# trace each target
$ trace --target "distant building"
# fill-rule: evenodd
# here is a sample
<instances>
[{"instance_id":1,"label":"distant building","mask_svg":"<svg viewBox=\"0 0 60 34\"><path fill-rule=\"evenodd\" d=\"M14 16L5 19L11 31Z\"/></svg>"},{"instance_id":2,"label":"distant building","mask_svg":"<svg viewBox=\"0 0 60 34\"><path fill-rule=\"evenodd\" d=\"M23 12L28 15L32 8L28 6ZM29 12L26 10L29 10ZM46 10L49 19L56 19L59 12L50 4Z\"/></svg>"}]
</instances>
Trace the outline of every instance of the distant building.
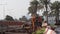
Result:
<instances>
[{"instance_id":1,"label":"distant building","mask_svg":"<svg viewBox=\"0 0 60 34\"><path fill-rule=\"evenodd\" d=\"M56 14L53 11L51 13L48 14L48 22L49 24L55 24L56 23ZM47 17L46 17L46 14L44 14L44 21L47 21ZM60 20L60 13L59 13L59 20ZM46 13L46 12L45 12Z\"/></svg>"},{"instance_id":2,"label":"distant building","mask_svg":"<svg viewBox=\"0 0 60 34\"><path fill-rule=\"evenodd\" d=\"M55 24L56 22L56 17L51 15L49 15L48 18L48 23L51 24Z\"/></svg>"},{"instance_id":3,"label":"distant building","mask_svg":"<svg viewBox=\"0 0 60 34\"><path fill-rule=\"evenodd\" d=\"M55 17L56 19L55 14L54 15L52 11L51 13L48 14L48 23L51 24L55 24L56 22ZM47 21L47 16L45 15L47 15L45 11L44 16L44 21Z\"/></svg>"},{"instance_id":4,"label":"distant building","mask_svg":"<svg viewBox=\"0 0 60 34\"><path fill-rule=\"evenodd\" d=\"M0 32L2 28L2 30L8 30L19 29L23 28L23 23L19 21L0 21Z\"/></svg>"}]
</instances>

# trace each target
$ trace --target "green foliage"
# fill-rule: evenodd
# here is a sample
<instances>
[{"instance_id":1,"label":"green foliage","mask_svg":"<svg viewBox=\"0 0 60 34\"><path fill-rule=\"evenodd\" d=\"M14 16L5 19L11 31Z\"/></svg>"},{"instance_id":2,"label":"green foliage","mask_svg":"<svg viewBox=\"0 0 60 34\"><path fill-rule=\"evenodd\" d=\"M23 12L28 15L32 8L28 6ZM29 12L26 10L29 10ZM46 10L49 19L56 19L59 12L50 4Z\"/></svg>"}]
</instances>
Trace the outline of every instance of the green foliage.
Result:
<instances>
[{"instance_id":1,"label":"green foliage","mask_svg":"<svg viewBox=\"0 0 60 34\"><path fill-rule=\"evenodd\" d=\"M22 16L22 18L19 18L19 20L23 21L27 21L29 20L25 17L27 16Z\"/></svg>"},{"instance_id":2,"label":"green foliage","mask_svg":"<svg viewBox=\"0 0 60 34\"><path fill-rule=\"evenodd\" d=\"M56 1L52 3L50 7L51 7L52 11L54 9L59 9L60 7L60 2L58 1Z\"/></svg>"},{"instance_id":3,"label":"green foliage","mask_svg":"<svg viewBox=\"0 0 60 34\"><path fill-rule=\"evenodd\" d=\"M50 7L51 7L51 10L54 10L56 18L56 22L59 23L59 17L60 5L60 1L56 1L52 3Z\"/></svg>"},{"instance_id":4,"label":"green foliage","mask_svg":"<svg viewBox=\"0 0 60 34\"><path fill-rule=\"evenodd\" d=\"M31 33L34 34L34 33L37 34L44 34L45 28L40 29L42 30L36 30L36 32Z\"/></svg>"},{"instance_id":5,"label":"green foliage","mask_svg":"<svg viewBox=\"0 0 60 34\"><path fill-rule=\"evenodd\" d=\"M42 9L43 7L43 5L39 5L41 4L36 0L32 0L34 1L30 2L30 7L28 8L29 12L27 13L32 15L35 14L36 15L38 10Z\"/></svg>"},{"instance_id":6,"label":"green foliage","mask_svg":"<svg viewBox=\"0 0 60 34\"><path fill-rule=\"evenodd\" d=\"M31 5L36 5L40 3L36 0L32 0L34 1L30 2Z\"/></svg>"},{"instance_id":7,"label":"green foliage","mask_svg":"<svg viewBox=\"0 0 60 34\"><path fill-rule=\"evenodd\" d=\"M37 8L38 4L39 4L37 0L32 0L34 1L30 2L30 7L28 8L29 12L27 13L31 14L29 13L33 14L36 14L37 12Z\"/></svg>"},{"instance_id":8,"label":"green foliage","mask_svg":"<svg viewBox=\"0 0 60 34\"><path fill-rule=\"evenodd\" d=\"M40 0L41 3L45 5L45 4L49 4L50 2L50 0Z\"/></svg>"},{"instance_id":9,"label":"green foliage","mask_svg":"<svg viewBox=\"0 0 60 34\"><path fill-rule=\"evenodd\" d=\"M48 13L47 9L48 11L48 5L51 3L50 0L39 0L40 2L41 3L45 6L46 12L44 10L44 15L47 15Z\"/></svg>"},{"instance_id":10,"label":"green foliage","mask_svg":"<svg viewBox=\"0 0 60 34\"><path fill-rule=\"evenodd\" d=\"M36 34L43 34L45 30L44 28L42 29L37 31Z\"/></svg>"},{"instance_id":11,"label":"green foliage","mask_svg":"<svg viewBox=\"0 0 60 34\"><path fill-rule=\"evenodd\" d=\"M8 15L7 15L5 19L5 20L9 21L13 21L14 20L13 17L12 17Z\"/></svg>"}]
</instances>

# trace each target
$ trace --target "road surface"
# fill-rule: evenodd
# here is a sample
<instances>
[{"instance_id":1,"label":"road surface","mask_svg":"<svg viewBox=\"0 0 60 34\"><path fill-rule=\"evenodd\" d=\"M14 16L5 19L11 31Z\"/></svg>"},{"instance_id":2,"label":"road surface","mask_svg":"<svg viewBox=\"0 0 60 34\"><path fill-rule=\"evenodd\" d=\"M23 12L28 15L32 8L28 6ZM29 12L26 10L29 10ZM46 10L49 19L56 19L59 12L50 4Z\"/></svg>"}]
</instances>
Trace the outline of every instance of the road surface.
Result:
<instances>
[{"instance_id":1,"label":"road surface","mask_svg":"<svg viewBox=\"0 0 60 34\"><path fill-rule=\"evenodd\" d=\"M27 33L17 33L9 32L5 32L5 34L29 34Z\"/></svg>"}]
</instances>

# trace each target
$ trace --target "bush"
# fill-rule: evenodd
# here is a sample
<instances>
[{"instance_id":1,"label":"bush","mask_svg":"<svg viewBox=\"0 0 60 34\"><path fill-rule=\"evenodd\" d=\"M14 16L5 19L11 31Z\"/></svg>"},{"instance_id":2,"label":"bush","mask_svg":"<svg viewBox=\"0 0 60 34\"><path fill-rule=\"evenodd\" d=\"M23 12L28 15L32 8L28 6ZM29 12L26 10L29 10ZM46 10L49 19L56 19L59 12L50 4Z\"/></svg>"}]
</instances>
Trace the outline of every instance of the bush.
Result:
<instances>
[{"instance_id":1,"label":"bush","mask_svg":"<svg viewBox=\"0 0 60 34\"><path fill-rule=\"evenodd\" d=\"M45 30L45 28L40 29L42 30L36 30L36 32L31 33L34 34L34 33L37 34L43 34Z\"/></svg>"}]
</instances>

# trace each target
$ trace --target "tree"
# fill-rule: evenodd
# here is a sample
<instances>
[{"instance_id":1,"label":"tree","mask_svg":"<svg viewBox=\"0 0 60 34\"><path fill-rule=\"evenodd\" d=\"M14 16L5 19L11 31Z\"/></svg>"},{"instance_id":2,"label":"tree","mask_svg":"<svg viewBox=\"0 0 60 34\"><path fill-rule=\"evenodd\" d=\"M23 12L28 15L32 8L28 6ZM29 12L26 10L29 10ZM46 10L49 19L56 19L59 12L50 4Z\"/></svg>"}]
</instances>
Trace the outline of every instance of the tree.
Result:
<instances>
[{"instance_id":1,"label":"tree","mask_svg":"<svg viewBox=\"0 0 60 34\"><path fill-rule=\"evenodd\" d=\"M46 10L47 14L46 12L47 20L47 24L48 22L48 10L47 12L48 8L49 3L50 5L50 0L40 0L40 2L44 5L45 5Z\"/></svg>"},{"instance_id":2,"label":"tree","mask_svg":"<svg viewBox=\"0 0 60 34\"><path fill-rule=\"evenodd\" d=\"M52 3L50 7L51 7L51 10L55 12L56 18L56 22L58 25L59 21L59 13L60 9L59 11L60 7L60 2L58 1L56 1Z\"/></svg>"},{"instance_id":3,"label":"tree","mask_svg":"<svg viewBox=\"0 0 60 34\"><path fill-rule=\"evenodd\" d=\"M5 19L5 20L9 21L13 21L14 20L13 17L12 17L8 15L7 15Z\"/></svg>"},{"instance_id":4,"label":"tree","mask_svg":"<svg viewBox=\"0 0 60 34\"><path fill-rule=\"evenodd\" d=\"M30 11L28 12L32 14L32 15L37 13L37 9L38 1L35 0L31 2L30 3L31 6L27 9Z\"/></svg>"},{"instance_id":5,"label":"tree","mask_svg":"<svg viewBox=\"0 0 60 34\"><path fill-rule=\"evenodd\" d=\"M19 21L19 20L15 18L14 21Z\"/></svg>"},{"instance_id":6,"label":"tree","mask_svg":"<svg viewBox=\"0 0 60 34\"><path fill-rule=\"evenodd\" d=\"M26 17L24 16L21 17L23 18L19 18L19 20L27 22L28 21Z\"/></svg>"},{"instance_id":7,"label":"tree","mask_svg":"<svg viewBox=\"0 0 60 34\"><path fill-rule=\"evenodd\" d=\"M30 2L30 7L28 9L29 11L28 14L32 13L30 14L32 15L37 15L37 11L43 8L43 4L42 6L37 0L32 0L34 1Z\"/></svg>"},{"instance_id":8,"label":"tree","mask_svg":"<svg viewBox=\"0 0 60 34\"><path fill-rule=\"evenodd\" d=\"M42 6L37 0L32 0L34 1L30 2L30 7L27 9L29 10L28 14L31 14L32 18L31 22L32 20L33 30L34 32L34 20L36 19L33 19L37 16L39 16L37 13L37 11L43 8L43 4Z\"/></svg>"}]
</instances>

